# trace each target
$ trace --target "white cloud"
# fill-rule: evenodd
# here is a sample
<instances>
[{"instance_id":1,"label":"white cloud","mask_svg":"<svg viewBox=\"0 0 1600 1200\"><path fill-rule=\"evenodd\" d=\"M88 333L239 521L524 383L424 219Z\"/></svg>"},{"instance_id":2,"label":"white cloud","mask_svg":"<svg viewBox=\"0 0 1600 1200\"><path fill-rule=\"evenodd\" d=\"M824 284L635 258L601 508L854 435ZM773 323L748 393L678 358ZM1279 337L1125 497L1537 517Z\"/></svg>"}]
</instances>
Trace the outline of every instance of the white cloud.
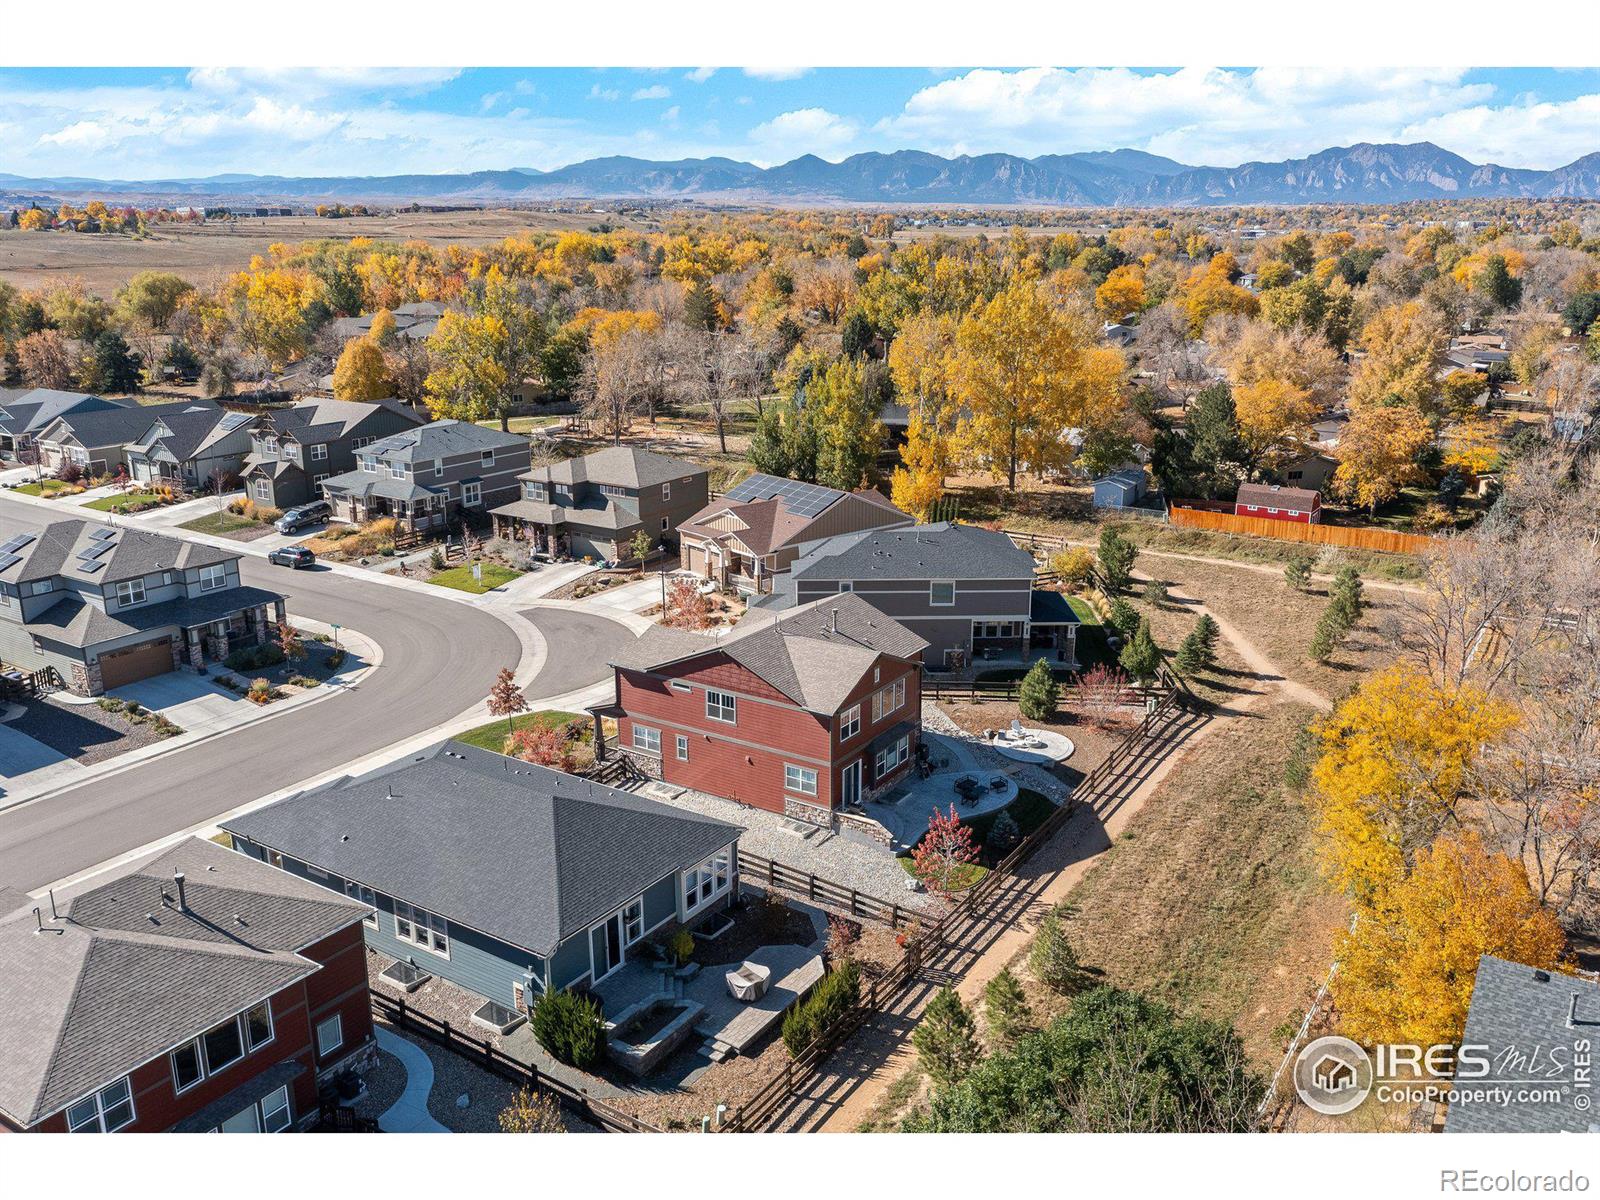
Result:
<instances>
[{"instance_id":1,"label":"white cloud","mask_svg":"<svg viewBox=\"0 0 1600 1200\"><path fill-rule=\"evenodd\" d=\"M454 68L407 68L340 67L336 68L197 68L188 73L188 81L196 90L222 94L235 94L243 92L290 92L302 99L319 98L341 93L384 91L425 92L450 81L462 72Z\"/></svg>"},{"instance_id":2,"label":"white cloud","mask_svg":"<svg viewBox=\"0 0 1600 1200\"><path fill-rule=\"evenodd\" d=\"M707 81L717 72L715 67L700 67L686 73L684 79L699 84Z\"/></svg>"},{"instance_id":3,"label":"white cloud","mask_svg":"<svg viewBox=\"0 0 1600 1200\"><path fill-rule=\"evenodd\" d=\"M664 110L659 118L662 123L675 127L678 123L680 115L680 106L674 105Z\"/></svg>"},{"instance_id":4,"label":"white cloud","mask_svg":"<svg viewBox=\"0 0 1600 1200\"><path fill-rule=\"evenodd\" d=\"M745 67L742 72L749 77L770 82L777 82L795 80L803 77L809 73L812 68L806 67L782 66L771 66L767 67Z\"/></svg>"},{"instance_id":5,"label":"white cloud","mask_svg":"<svg viewBox=\"0 0 1600 1200\"><path fill-rule=\"evenodd\" d=\"M819 107L788 111L751 129L748 136L762 157L756 160L764 165L811 153L825 158L831 155L842 157L841 152L851 146L860 133L860 126L854 121Z\"/></svg>"},{"instance_id":6,"label":"white cloud","mask_svg":"<svg viewBox=\"0 0 1600 1200\"><path fill-rule=\"evenodd\" d=\"M1600 148L1600 94L1589 94L1558 103L1540 102L1528 97L1505 107L1477 105L1408 125L1404 131L1405 140L1430 140L1475 161L1490 161L1503 166L1546 168L1564 165Z\"/></svg>"},{"instance_id":7,"label":"white cloud","mask_svg":"<svg viewBox=\"0 0 1600 1200\"><path fill-rule=\"evenodd\" d=\"M603 89L597 84L593 84L588 94L589 99L611 102L620 99L620 92L615 89Z\"/></svg>"},{"instance_id":8,"label":"white cloud","mask_svg":"<svg viewBox=\"0 0 1600 1200\"><path fill-rule=\"evenodd\" d=\"M634 101L646 101L666 99L672 95L670 88L660 84L636 89L631 95L630 99Z\"/></svg>"}]
</instances>

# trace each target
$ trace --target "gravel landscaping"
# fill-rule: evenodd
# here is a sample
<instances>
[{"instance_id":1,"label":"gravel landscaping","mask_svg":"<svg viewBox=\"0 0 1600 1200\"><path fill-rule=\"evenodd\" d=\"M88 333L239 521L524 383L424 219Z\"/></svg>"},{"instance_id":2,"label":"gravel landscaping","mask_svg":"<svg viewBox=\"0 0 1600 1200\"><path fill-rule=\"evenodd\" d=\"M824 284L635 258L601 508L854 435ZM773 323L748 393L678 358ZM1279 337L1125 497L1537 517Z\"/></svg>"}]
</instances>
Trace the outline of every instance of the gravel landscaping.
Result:
<instances>
[{"instance_id":1,"label":"gravel landscaping","mask_svg":"<svg viewBox=\"0 0 1600 1200\"><path fill-rule=\"evenodd\" d=\"M47 697L28 702L22 716L8 723L8 727L49 747L53 750L84 765L92 765L163 740L150 722L132 723L123 714L104 710L96 704L69 704Z\"/></svg>"},{"instance_id":2,"label":"gravel landscaping","mask_svg":"<svg viewBox=\"0 0 1600 1200\"><path fill-rule=\"evenodd\" d=\"M377 1065L361 1075L367 1091L353 1106L356 1116L375 1119L388 1110L402 1096L407 1080L407 1072L399 1059L380 1049L376 1051Z\"/></svg>"}]
</instances>

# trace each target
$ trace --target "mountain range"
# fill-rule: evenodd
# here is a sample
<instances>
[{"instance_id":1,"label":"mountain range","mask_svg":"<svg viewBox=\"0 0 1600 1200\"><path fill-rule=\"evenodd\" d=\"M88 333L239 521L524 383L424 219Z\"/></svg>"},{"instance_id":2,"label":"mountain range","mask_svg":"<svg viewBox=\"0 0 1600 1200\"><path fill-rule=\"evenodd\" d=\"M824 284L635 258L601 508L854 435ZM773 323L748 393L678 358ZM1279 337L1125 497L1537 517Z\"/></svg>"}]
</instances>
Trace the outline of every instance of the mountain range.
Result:
<instances>
[{"instance_id":1,"label":"mountain range","mask_svg":"<svg viewBox=\"0 0 1600 1200\"><path fill-rule=\"evenodd\" d=\"M221 203L254 200L408 203L525 202L577 199L691 200L728 203L1009 205L1036 206L1203 206L1319 203L1390 203L1430 199L1600 197L1600 150L1552 171L1475 163L1427 142L1410 145L1365 143L1328 149L1303 158L1220 167L1189 165L1134 149L1040 156L1032 159L1000 153L948 158L920 151L864 152L834 163L809 154L770 168L721 157L664 161L619 157L596 158L548 171L520 168L453 174L321 177L233 175L142 181L0 176L0 196L113 199L149 203Z\"/></svg>"}]
</instances>

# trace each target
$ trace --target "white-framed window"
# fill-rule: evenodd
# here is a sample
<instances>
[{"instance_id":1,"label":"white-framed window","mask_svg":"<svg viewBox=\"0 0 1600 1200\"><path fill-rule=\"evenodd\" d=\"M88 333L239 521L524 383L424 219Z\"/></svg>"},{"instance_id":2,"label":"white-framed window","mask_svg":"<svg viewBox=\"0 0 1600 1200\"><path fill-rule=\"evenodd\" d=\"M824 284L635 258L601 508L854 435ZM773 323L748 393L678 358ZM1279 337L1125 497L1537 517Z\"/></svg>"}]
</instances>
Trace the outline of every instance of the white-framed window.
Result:
<instances>
[{"instance_id":1,"label":"white-framed window","mask_svg":"<svg viewBox=\"0 0 1600 1200\"><path fill-rule=\"evenodd\" d=\"M319 487L330 476L326 473L323 473L314 475L313 480L314 487Z\"/></svg>"},{"instance_id":2,"label":"white-framed window","mask_svg":"<svg viewBox=\"0 0 1600 1200\"><path fill-rule=\"evenodd\" d=\"M543 485L539 483L529 483L525 485L525 495L527 499L542 502L544 498L544 492Z\"/></svg>"},{"instance_id":3,"label":"white-framed window","mask_svg":"<svg viewBox=\"0 0 1600 1200\"><path fill-rule=\"evenodd\" d=\"M803 767L795 764L786 763L784 768L785 772L785 790L799 794L813 797L817 795L817 773L815 769Z\"/></svg>"},{"instance_id":4,"label":"white-framed window","mask_svg":"<svg viewBox=\"0 0 1600 1200\"><path fill-rule=\"evenodd\" d=\"M909 735L904 735L892 744L877 753L875 761L875 778L882 779L901 765L908 759Z\"/></svg>"},{"instance_id":5,"label":"white-framed window","mask_svg":"<svg viewBox=\"0 0 1600 1200\"><path fill-rule=\"evenodd\" d=\"M406 475L406 466L404 463L397 462L389 464L389 473L391 478L400 479L404 479Z\"/></svg>"},{"instance_id":6,"label":"white-framed window","mask_svg":"<svg viewBox=\"0 0 1600 1200\"><path fill-rule=\"evenodd\" d=\"M685 916L692 913L728 890L731 877L731 857L729 851L723 850L683 873L684 887L683 892Z\"/></svg>"},{"instance_id":7,"label":"white-framed window","mask_svg":"<svg viewBox=\"0 0 1600 1200\"><path fill-rule=\"evenodd\" d=\"M858 704L845 711L841 716L839 732L839 741L843 743L856 735L860 728L860 705Z\"/></svg>"},{"instance_id":8,"label":"white-framed window","mask_svg":"<svg viewBox=\"0 0 1600 1200\"><path fill-rule=\"evenodd\" d=\"M316 1025L316 1038L317 1054L319 1058L327 1058L343 1046L342 1015L336 1013Z\"/></svg>"},{"instance_id":9,"label":"white-framed window","mask_svg":"<svg viewBox=\"0 0 1600 1200\"><path fill-rule=\"evenodd\" d=\"M395 935L400 940L410 942L432 953L448 959L450 950L448 925L445 919L397 899L395 903Z\"/></svg>"},{"instance_id":10,"label":"white-framed window","mask_svg":"<svg viewBox=\"0 0 1600 1200\"><path fill-rule=\"evenodd\" d=\"M732 693L708 689L706 693L706 714L708 718L730 724L736 723L737 699Z\"/></svg>"},{"instance_id":11,"label":"white-framed window","mask_svg":"<svg viewBox=\"0 0 1600 1200\"><path fill-rule=\"evenodd\" d=\"M226 586L227 580L226 564L211 564L200 568L199 575L199 588L202 592L221 589Z\"/></svg>"},{"instance_id":12,"label":"white-framed window","mask_svg":"<svg viewBox=\"0 0 1600 1200\"><path fill-rule=\"evenodd\" d=\"M633 749L650 754L659 755L661 750L661 730L640 725L636 723L632 727L631 742Z\"/></svg>"},{"instance_id":13,"label":"white-framed window","mask_svg":"<svg viewBox=\"0 0 1600 1200\"><path fill-rule=\"evenodd\" d=\"M445 466L443 458L437 458L433 460L433 470L435 478L439 478L443 476L445 472Z\"/></svg>"},{"instance_id":14,"label":"white-framed window","mask_svg":"<svg viewBox=\"0 0 1600 1200\"><path fill-rule=\"evenodd\" d=\"M377 897L374 889L353 880L346 880L344 886L346 894L351 898L370 907L373 911L364 918L364 923L371 927L376 928L378 924L377 915Z\"/></svg>"},{"instance_id":15,"label":"white-framed window","mask_svg":"<svg viewBox=\"0 0 1600 1200\"><path fill-rule=\"evenodd\" d=\"M288 1089L286 1084L261 1100L260 1105L262 1128L264 1132L278 1132L289 1127L292 1121Z\"/></svg>"},{"instance_id":16,"label":"white-framed window","mask_svg":"<svg viewBox=\"0 0 1600 1200\"><path fill-rule=\"evenodd\" d=\"M853 592L853 581L845 580L841 580L838 584L838 591L841 593Z\"/></svg>"},{"instance_id":17,"label":"white-framed window","mask_svg":"<svg viewBox=\"0 0 1600 1200\"><path fill-rule=\"evenodd\" d=\"M114 1132L132 1123L136 1119L129 1077L125 1077L68 1107L66 1115L70 1132Z\"/></svg>"},{"instance_id":18,"label":"white-framed window","mask_svg":"<svg viewBox=\"0 0 1600 1200\"><path fill-rule=\"evenodd\" d=\"M263 1001L246 1012L241 1019L243 1027L247 1052L253 1052L271 1042L275 1036L275 1032L270 1003Z\"/></svg>"},{"instance_id":19,"label":"white-framed window","mask_svg":"<svg viewBox=\"0 0 1600 1200\"><path fill-rule=\"evenodd\" d=\"M255 499L262 501L268 501L270 498L270 484L268 480L264 478L260 478L255 481L253 487Z\"/></svg>"},{"instance_id":20,"label":"white-framed window","mask_svg":"<svg viewBox=\"0 0 1600 1200\"><path fill-rule=\"evenodd\" d=\"M481 503L481 484L475 482L463 484L462 493L462 504L469 507L476 506Z\"/></svg>"},{"instance_id":21,"label":"white-framed window","mask_svg":"<svg viewBox=\"0 0 1600 1200\"><path fill-rule=\"evenodd\" d=\"M145 587L142 579L120 581L116 585L116 594L119 606L125 606L143 603L146 597Z\"/></svg>"},{"instance_id":22,"label":"white-framed window","mask_svg":"<svg viewBox=\"0 0 1600 1200\"><path fill-rule=\"evenodd\" d=\"M685 735L680 734L675 736L675 744L676 758L680 761L688 761L689 757L689 738Z\"/></svg>"},{"instance_id":23,"label":"white-framed window","mask_svg":"<svg viewBox=\"0 0 1600 1200\"><path fill-rule=\"evenodd\" d=\"M929 584L930 590L929 602L931 606L952 606L955 602L955 584L950 581L933 581Z\"/></svg>"},{"instance_id":24,"label":"white-framed window","mask_svg":"<svg viewBox=\"0 0 1600 1200\"><path fill-rule=\"evenodd\" d=\"M261 1001L243 1013L220 1024L172 1051L169 1057L175 1091L182 1094L204 1079L215 1076L246 1056L270 1044L275 1039L275 1027L269 1001Z\"/></svg>"},{"instance_id":25,"label":"white-framed window","mask_svg":"<svg viewBox=\"0 0 1600 1200\"><path fill-rule=\"evenodd\" d=\"M903 676L873 695L873 722L880 721L883 717L896 711L905 704L905 680Z\"/></svg>"},{"instance_id":26,"label":"white-framed window","mask_svg":"<svg viewBox=\"0 0 1600 1200\"><path fill-rule=\"evenodd\" d=\"M326 460L328 456L328 448L326 444L314 444L309 447L309 459L312 461L319 461Z\"/></svg>"},{"instance_id":27,"label":"white-framed window","mask_svg":"<svg viewBox=\"0 0 1600 1200\"><path fill-rule=\"evenodd\" d=\"M289 442L284 448L289 459L297 463L301 462L301 448L297 443Z\"/></svg>"},{"instance_id":28,"label":"white-framed window","mask_svg":"<svg viewBox=\"0 0 1600 1200\"><path fill-rule=\"evenodd\" d=\"M631 945L639 941L644 936L644 918L643 897L641 896L623 908L623 925L626 944Z\"/></svg>"},{"instance_id":29,"label":"white-framed window","mask_svg":"<svg viewBox=\"0 0 1600 1200\"><path fill-rule=\"evenodd\" d=\"M359 467L363 472L374 473L378 472L378 459L374 456L367 456L363 455L358 457L358 463Z\"/></svg>"},{"instance_id":30,"label":"white-framed window","mask_svg":"<svg viewBox=\"0 0 1600 1200\"><path fill-rule=\"evenodd\" d=\"M670 500L671 494L671 482L662 484L661 500L665 501Z\"/></svg>"},{"instance_id":31,"label":"white-framed window","mask_svg":"<svg viewBox=\"0 0 1600 1200\"><path fill-rule=\"evenodd\" d=\"M493 466L495 459L495 453L493 449L486 449L481 452L480 457L480 466Z\"/></svg>"}]
</instances>

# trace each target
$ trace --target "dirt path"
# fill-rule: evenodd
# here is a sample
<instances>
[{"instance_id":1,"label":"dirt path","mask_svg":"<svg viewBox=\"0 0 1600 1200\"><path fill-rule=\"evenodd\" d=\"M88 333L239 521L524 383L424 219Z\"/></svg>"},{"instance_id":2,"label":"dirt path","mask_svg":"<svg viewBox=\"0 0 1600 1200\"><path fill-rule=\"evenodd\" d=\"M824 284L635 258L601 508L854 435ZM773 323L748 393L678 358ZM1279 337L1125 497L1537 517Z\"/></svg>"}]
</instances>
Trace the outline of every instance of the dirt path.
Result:
<instances>
[{"instance_id":1,"label":"dirt path","mask_svg":"<svg viewBox=\"0 0 1600 1200\"><path fill-rule=\"evenodd\" d=\"M1281 581L1284 573L1283 564L1263 564L1212 556L1138 546L1138 556L1170 559L1238 569L1265 575ZM1375 579L1362 575L1363 587L1420 595L1426 590L1417 585ZM1066 545L1098 551L1098 542L1066 538ZM1314 573L1309 577L1313 583L1330 584L1335 576L1322 573Z\"/></svg>"},{"instance_id":2,"label":"dirt path","mask_svg":"<svg viewBox=\"0 0 1600 1200\"><path fill-rule=\"evenodd\" d=\"M1314 690L1289 678L1236 627L1211 613L1222 636L1230 642L1251 671L1256 685L1229 708L1229 715L1212 719L1189 734L1178 751L1166 755L1145 774L1130 793L1096 809L1084 808L1026 865L1034 885L1020 914L999 924L970 962L949 979L968 1006L980 1004L985 985L1027 947L1043 914L1068 897L1171 773L1213 731L1245 718L1250 710L1269 696L1328 710L1331 701ZM869 1058L860 1063L867 1073L833 1102L821 1105L820 1119L804 1126L826 1132L853 1132L872 1115L890 1088L912 1067L916 1058L908 1037L922 1006L933 993L929 987L911 1010L900 1014L894 1031L880 1030L878 1037L893 1037L875 1063ZM1173 590L1168 597L1199 612L1209 610L1198 600Z\"/></svg>"}]
</instances>

